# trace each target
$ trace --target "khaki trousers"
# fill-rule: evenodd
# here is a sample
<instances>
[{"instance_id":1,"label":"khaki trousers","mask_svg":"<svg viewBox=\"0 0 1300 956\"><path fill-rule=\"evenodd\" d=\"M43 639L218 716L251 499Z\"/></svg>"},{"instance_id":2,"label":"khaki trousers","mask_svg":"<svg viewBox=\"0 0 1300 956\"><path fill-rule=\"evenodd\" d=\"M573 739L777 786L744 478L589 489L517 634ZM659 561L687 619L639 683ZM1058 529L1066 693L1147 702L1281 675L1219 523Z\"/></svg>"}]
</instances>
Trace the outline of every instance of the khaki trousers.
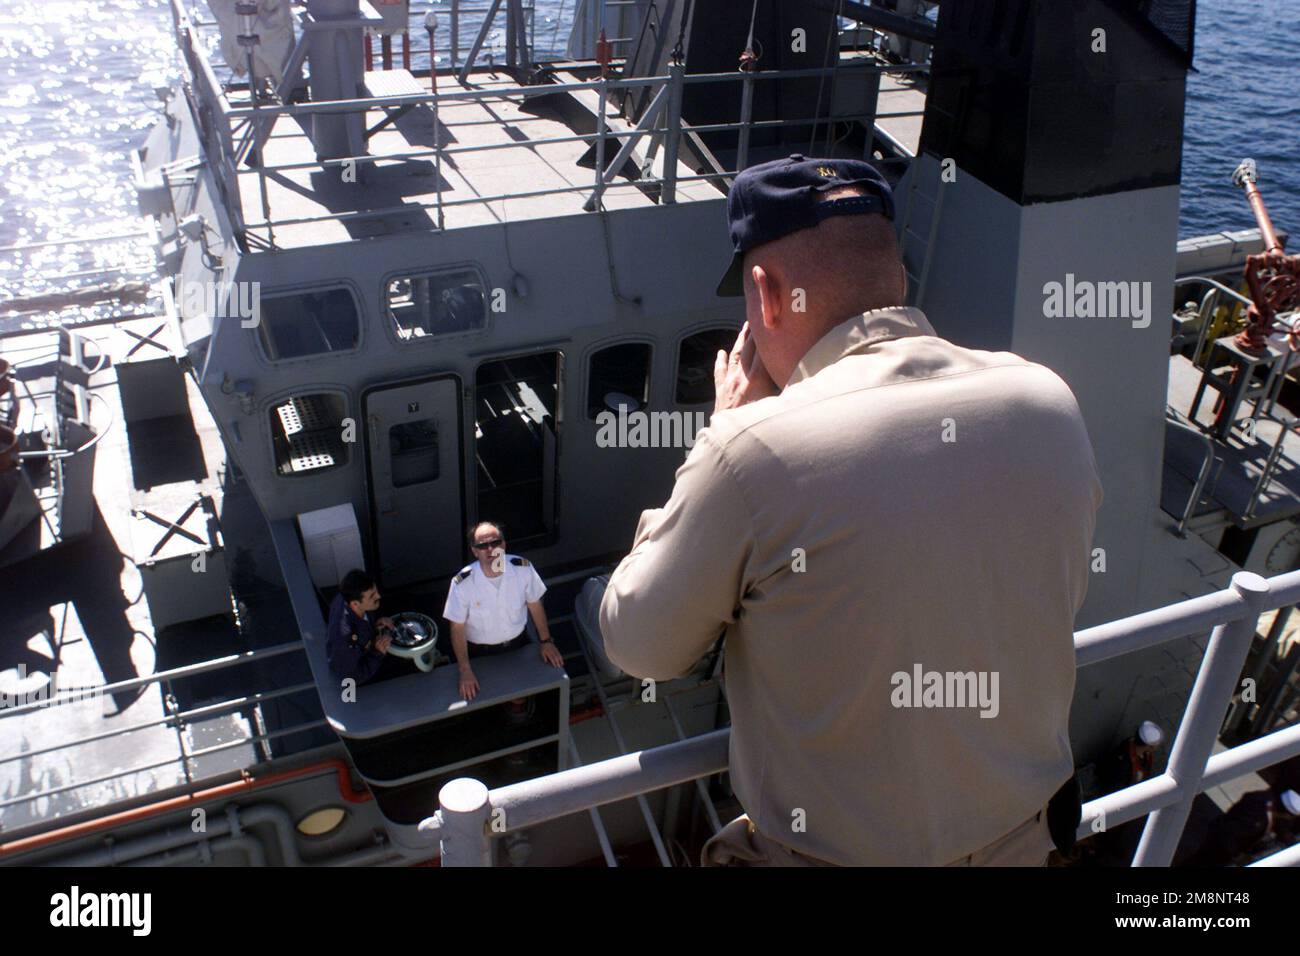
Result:
<instances>
[{"instance_id":1,"label":"khaki trousers","mask_svg":"<svg viewBox=\"0 0 1300 956\"><path fill-rule=\"evenodd\" d=\"M754 827L747 815L743 814L726 825L702 847L701 862L703 866L831 866L835 865L791 849L765 836ZM1044 866L1053 846L1044 809L1002 837L974 853L948 864L946 866Z\"/></svg>"}]
</instances>

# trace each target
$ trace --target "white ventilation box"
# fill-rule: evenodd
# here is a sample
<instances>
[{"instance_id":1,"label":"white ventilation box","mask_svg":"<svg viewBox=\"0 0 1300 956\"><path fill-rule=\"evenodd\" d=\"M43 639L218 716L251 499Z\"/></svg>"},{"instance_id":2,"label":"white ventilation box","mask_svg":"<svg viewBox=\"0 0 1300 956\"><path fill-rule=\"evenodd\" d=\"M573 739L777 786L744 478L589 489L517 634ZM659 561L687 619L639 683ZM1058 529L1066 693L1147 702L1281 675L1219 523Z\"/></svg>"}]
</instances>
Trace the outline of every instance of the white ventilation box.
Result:
<instances>
[{"instance_id":1,"label":"white ventilation box","mask_svg":"<svg viewBox=\"0 0 1300 956\"><path fill-rule=\"evenodd\" d=\"M304 544L305 555L313 582L319 588L336 588L347 571L365 568L359 529L352 506L348 503L302 514L297 517Z\"/></svg>"}]
</instances>

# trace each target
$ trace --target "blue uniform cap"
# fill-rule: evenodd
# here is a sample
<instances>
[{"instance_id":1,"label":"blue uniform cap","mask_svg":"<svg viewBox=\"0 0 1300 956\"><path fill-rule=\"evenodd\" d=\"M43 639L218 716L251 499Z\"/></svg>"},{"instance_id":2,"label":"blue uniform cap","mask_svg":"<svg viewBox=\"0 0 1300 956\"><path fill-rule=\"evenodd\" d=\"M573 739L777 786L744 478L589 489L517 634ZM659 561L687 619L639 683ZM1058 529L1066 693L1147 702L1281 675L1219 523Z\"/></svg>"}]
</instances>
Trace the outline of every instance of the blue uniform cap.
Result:
<instances>
[{"instance_id":1,"label":"blue uniform cap","mask_svg":"<svg viewBox=\"0 0 1300 956\"><path fill-rule=\"evenodd\" d=\"M808 159L800 154L750 167L737 174L728 196L728 215L734 250L733 260L717 289L719 297L743 296L743 259L748 251L801 230L814 227L829 216L879 213L891 220L895 217L892 190L882 175L867 162L849 159ZM821 201L820 194L847 186L860 186L864 195Z\"/></svg>"}]
</instances>

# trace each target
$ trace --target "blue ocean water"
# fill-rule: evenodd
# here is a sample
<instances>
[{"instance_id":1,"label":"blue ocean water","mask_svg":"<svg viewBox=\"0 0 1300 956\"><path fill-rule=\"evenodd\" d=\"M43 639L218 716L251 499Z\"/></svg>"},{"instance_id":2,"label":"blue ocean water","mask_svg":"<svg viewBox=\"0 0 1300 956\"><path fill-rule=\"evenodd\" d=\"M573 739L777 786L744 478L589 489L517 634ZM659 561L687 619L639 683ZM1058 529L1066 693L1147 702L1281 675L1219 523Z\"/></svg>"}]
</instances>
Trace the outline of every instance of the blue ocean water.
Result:
<instances>
[{"instance_id":1,"label":"blue ocean water","mask_svg":"<svg viewBox=\"0 0 1300 956\"><path fill-rule=\"evenodd\" d=\"M1183 237L1221 230L1253 227L1256 223L1241 192L1229 179L1240 160L1249 156L1258 162L1261 188L1276 226L1289 232L1300 243L1300 3L1295 0L1251 0L1245 4L1227 0L1202 0L1198 7L1194 65L1197 71L1189 75L1185 118L1180 233Z\"/></svg>"},{"instance_id":2,"label":"blue ocean water","mask_svg":"<svg viewBox=\"0 0 1300 956\"><path fill-rule=\"evenodd\" d=\"M153 88L178 76L166 0L7 0L0 8L0 298L80 284L98 270L135 269L146 275L151 254L138 239L100 245L90 254L63 246L44 246L17 252L5 247L76 237L109 235L139 230L127 154L158 116ZM1258 160L1263 190L1278 227L1300 234L1300 32L1298 0L1254 0L1249 5L1222 0L1203 0L1197 13L1196 72L1189 78L1184 153L1181 235L1249 227L1255 223L1241 194L1228 180L1238 161L1248 155ZM563 47L576 0L537 0L536 42L541 54ZM414 0L417 12L447 4ZM490 43L501 46L500 30Z\"/></svg>"}]
</instances>

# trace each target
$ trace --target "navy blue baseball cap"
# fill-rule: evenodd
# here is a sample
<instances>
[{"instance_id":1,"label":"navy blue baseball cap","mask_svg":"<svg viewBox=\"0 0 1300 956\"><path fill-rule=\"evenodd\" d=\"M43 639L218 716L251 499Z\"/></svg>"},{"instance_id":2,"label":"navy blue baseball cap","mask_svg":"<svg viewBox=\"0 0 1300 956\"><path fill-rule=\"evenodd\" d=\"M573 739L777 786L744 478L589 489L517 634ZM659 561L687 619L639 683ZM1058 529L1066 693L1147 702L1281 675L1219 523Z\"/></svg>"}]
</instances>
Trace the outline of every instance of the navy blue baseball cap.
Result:
<instances>
[{"instance_id":1,"label":"navy blue baseball cap","mask_svg":"<svg viewBox=\"0 0 1300 956\"><path fill-rule=\"evenodd\" d=\"M878 213L893 221L894 205L891 188L882 175L867 162L849 159L810 159L796 153L790 157L750 167L738 174L731 187L728 199L728 215L734 254L731 264L718 286L717 295L727 297L743 296L743 260L748 251L796 232L813 227L830 216ZM863 194L822 201L821 194L844 187L859 187Z\"/></svg>"}]
</instances>

